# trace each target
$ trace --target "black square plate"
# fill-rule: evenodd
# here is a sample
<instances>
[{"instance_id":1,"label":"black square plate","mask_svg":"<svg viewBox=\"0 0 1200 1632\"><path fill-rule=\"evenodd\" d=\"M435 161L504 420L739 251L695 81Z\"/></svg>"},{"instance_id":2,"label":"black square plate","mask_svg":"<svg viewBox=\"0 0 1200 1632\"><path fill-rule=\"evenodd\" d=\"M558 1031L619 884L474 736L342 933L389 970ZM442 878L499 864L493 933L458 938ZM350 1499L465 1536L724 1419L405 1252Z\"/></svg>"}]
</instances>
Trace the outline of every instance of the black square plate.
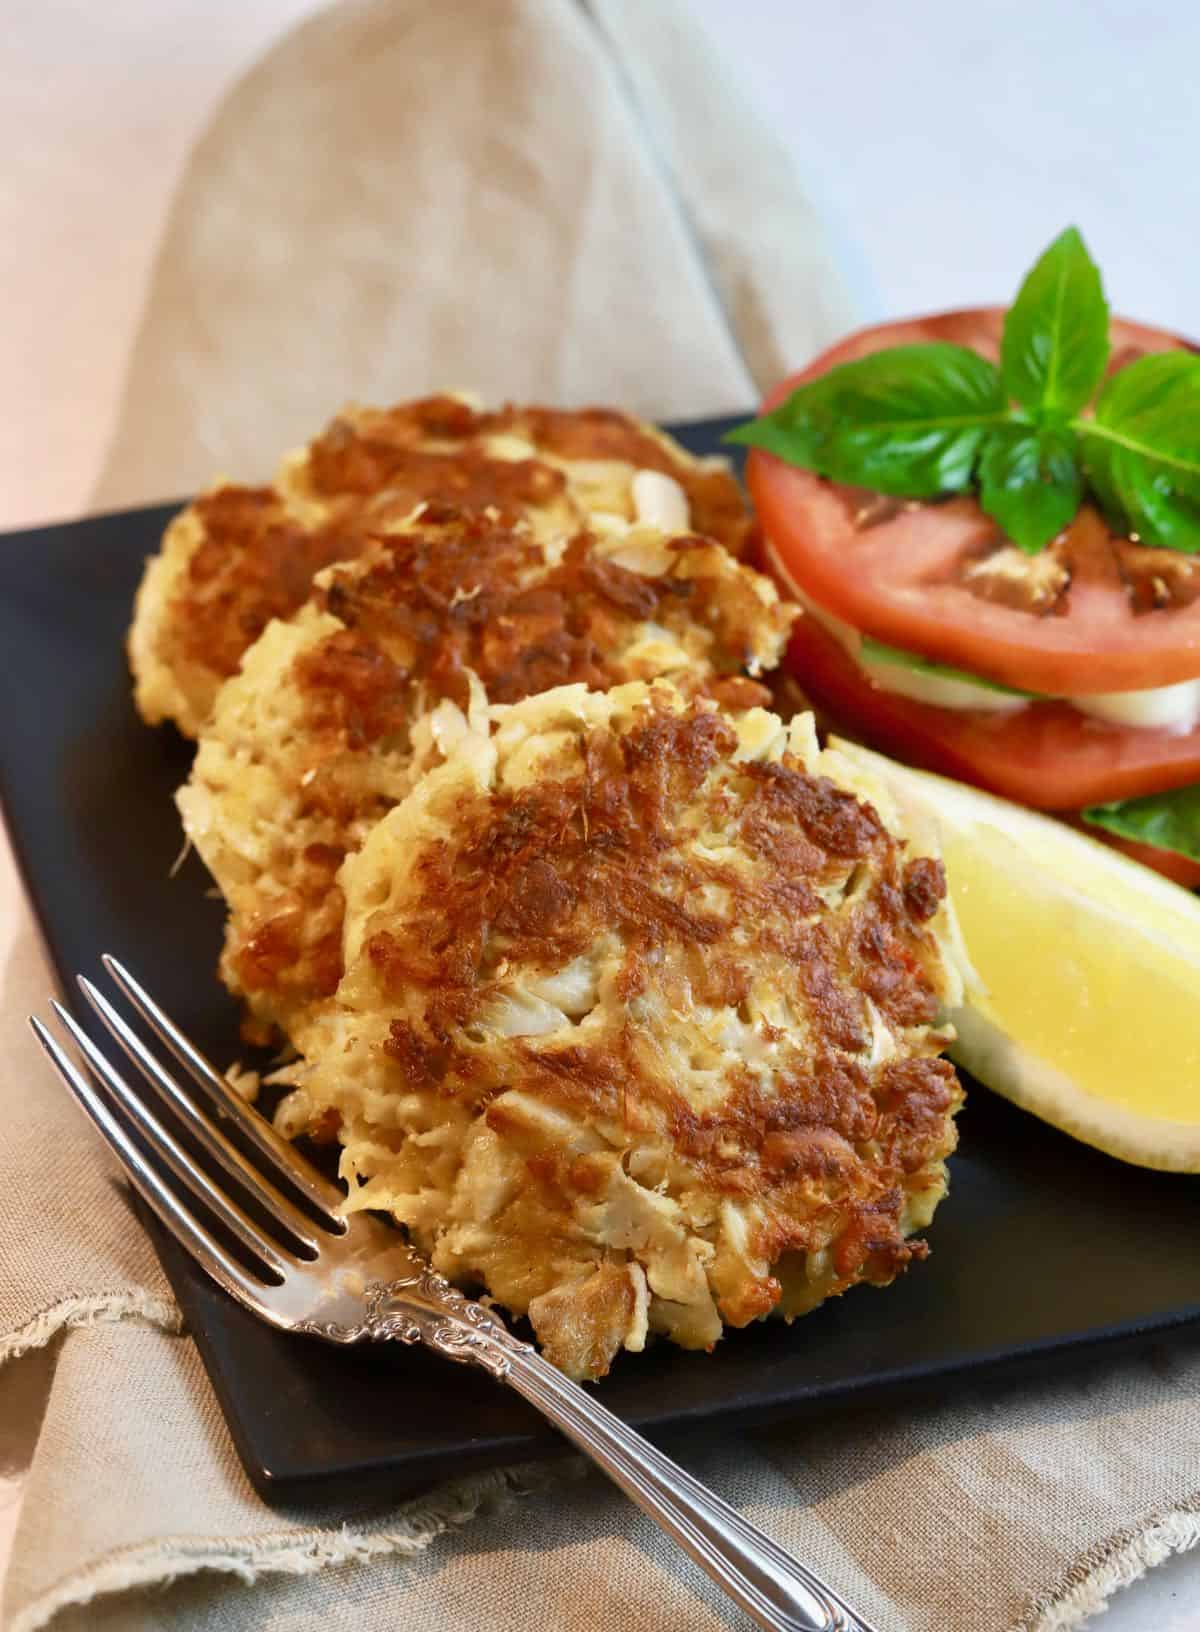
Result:
<instances>
[{"instance_id":1,"label":"black square plate","mask_svg":"<svg viewBox=\"0 0 1200 1632\"><path fill-rule=\"evenodd\" d=\"M961 1119L961 1148L952 1163L952 1190L930 1233L932 1256L886 1292L858 1289L789 1327L767 1323L727 1337L710 1357L660 1346L619 1360L601 1395L614 1411L667 1439L705 1425L749 1423L909 1385L965 1376L983 1366L1068 1358L1102 1342L1142 1337L1200 1319L1200 1180L1142 1172L1102 1157L976 1089ZM172 507L157 507L8 535L0 541L0 640L6 693L0 712L0 782L10 831L57 970L64 983L110 949L144 977L180 1023L223 1064L239 1056L237 1013L214 976L223 913L194 857L171 879L181 839L171 793L186 774L191 749L171 731L147 731L134 716L122 643L143 558L154 552ZM405 1348L341 1350L271 1330L228 1300L156 1229L153 1233L253 1482L268 1500L364 1503L466 1469L546 1453L560 1444L523 1403L483 1376ZM701 453L713 450L727 421L682 427L681 439Z\"/></svg>"}]
</instances>

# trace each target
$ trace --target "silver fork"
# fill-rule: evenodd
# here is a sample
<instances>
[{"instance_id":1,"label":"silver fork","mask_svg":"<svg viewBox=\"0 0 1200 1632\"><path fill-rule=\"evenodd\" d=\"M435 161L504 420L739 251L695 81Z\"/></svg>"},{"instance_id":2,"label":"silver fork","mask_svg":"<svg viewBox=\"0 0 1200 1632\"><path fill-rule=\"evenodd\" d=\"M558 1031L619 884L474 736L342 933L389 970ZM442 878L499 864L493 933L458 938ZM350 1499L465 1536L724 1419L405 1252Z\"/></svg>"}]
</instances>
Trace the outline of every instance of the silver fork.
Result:
<instances>
[{"instance_id":1,"label":"silver fork","mask_svg":"<svg viewBox=\"0 0 1200 1632\"><path fill-rule=\"evenodd\" d=\"M93 983L79 976L80 989L108 1032L204 1153L198 1162L63 1005L53 1001L53 1010L87 1066L85 1072L36 1016L29 1021L59 1075L115 1153L134 1187L163 1224L225 1291L272 1325L338 1343L391 1339L426 1345L449 1359L476 1364L523 1396L665 1530L758 1625L772 1632L873 1632L867 1622L816 1576L507 1329L487 1310L452 1287L391 1226L365 1214L339 1215L342 1194L241 1098L116 959L106 955L103 964L136 1013L191 1080L189 1091ZM201 1220L185 1198L190 1195L242 1247L244 1262ZM221 1183L222 1176L275 1227L269 1232ZM252 1163L221 1126L234 1127L256 1154ZM207 1115L192 1096L197 1089L208 1104Z\"/></svg>"}]
</instances>

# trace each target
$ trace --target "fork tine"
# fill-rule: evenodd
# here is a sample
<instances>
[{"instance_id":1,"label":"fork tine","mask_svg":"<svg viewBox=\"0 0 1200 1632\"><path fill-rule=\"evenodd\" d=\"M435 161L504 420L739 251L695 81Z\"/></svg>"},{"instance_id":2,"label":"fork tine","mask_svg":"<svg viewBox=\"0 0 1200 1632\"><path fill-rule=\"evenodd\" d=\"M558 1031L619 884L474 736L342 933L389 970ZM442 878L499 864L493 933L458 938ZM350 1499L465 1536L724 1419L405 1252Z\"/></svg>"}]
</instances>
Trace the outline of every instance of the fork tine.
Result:
<instances>
[{"instance_id":1,"label":"fork tine","mask_svg":"<svg viewBox=\"0 0 1200 1632\"><path fill-rule=\"evenodd\" d=\"M204 1169L192 1160L168 1130L155 1117L104 1054L61 1003L52 1000L52 1009L82 1054L93 1075L103 1083L177 1181L198 1197L243 1246L282 1280L299 1262L266 1236L262 1229L210 1179Z\"/></svg>"},{"instance_id":2,"label":"fork tine","mask_svg":"<svg viewBox=\"0 0 1200 1632\"><path fill-rule=\"evenodd\" d=\"M70 1092L113 1151L131 1183L164 1226L200 1264L210 1276L231 1295L247 1303L267 1318L273 1317L263 1298L267 1288L226 1252L157 1174L107 1107L98 1091L37 1016L30 1016L30 1023L37 1039Z\"/></svg>"},{"instance_id":3,"label":"fork tine","mask_svg":"<svg viewBox=\"0 0 1200 1632\"><path fill-rule=\"evenodd\" d=\"M166 1097L210 1155L232 1177L300 1241L315 1253L319 1247L312 1220L265 1178L208 1119L90 980L79 975L78 983L84 995L108 1030L145 1077Z\"/></svg>"},{"instance_id":4,"label":"fork tine","mask_svg":"<svg viewBox=\"0 0 1200 1632\"><path fill-rule=\"evenodd\" d=\"M100 960L141 1017L200 1086L205 1089L221 1113L230 1116L261 1153L314 1204L322 1209L342 1229L345 1223L337 1210L344 1199L343 1191L330 1182L243 1099L179 1029L118 959L106 952Z\"/></svg>"}]
</instances>

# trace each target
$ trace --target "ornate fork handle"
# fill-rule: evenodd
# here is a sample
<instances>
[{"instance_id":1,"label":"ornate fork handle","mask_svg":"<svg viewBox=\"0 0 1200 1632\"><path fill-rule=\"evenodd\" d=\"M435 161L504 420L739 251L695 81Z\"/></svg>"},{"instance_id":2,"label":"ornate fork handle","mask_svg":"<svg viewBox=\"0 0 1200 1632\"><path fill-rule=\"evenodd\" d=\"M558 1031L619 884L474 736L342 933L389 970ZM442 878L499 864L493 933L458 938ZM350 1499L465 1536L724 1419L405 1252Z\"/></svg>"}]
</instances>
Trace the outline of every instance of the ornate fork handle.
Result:
<instances>
[{"instance_id":1,"label":"ornate fork handle","mask_svg":"<svg viewBox=\"0 0 1200 1632\"><path fill-rule=\"evenodd\" d=\"M422 1268L396 1281L371 1285L364 1296L364 1317L356 1326L331 1328L316 1322L305 1322L305 1329L343 1342L367 1339L423 1343L450 1359L478 1364L526 1398L576 1446L592 1458L635 1503L656 1520L759 1626L771 1632L873 1632L869 1625L813 1574L546 1360L530 1345L514 1337L499 1321L431 1270Z\"/></svg>"}]
</instances>

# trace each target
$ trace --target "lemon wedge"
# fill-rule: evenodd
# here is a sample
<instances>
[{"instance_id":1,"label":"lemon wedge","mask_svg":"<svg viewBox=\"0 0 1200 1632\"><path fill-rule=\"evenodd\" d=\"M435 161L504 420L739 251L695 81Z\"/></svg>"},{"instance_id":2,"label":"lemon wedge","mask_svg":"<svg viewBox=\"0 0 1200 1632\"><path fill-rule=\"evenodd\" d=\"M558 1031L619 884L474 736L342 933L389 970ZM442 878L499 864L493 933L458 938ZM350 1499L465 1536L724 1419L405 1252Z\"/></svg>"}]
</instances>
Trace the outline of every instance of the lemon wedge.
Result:
<instances>
[{"instance_id":1,"label":"lemon wedge","mask_svg":"<svg viewBox=\"0 0 1200 1632\"><path fill-rule=\"evenodd\" d=\"M953 781L905 767L854 744L835 740L831 746L887 783L917 833L936 828L969 965L964 1005L950 1015L959 1035L950 1055L983 1083L1039 1117L1102 1151L1141 1166L1176 1172L1200 1172L1200 899L1119 853L1059 822Z\"/></svg>"}]
</instances>

